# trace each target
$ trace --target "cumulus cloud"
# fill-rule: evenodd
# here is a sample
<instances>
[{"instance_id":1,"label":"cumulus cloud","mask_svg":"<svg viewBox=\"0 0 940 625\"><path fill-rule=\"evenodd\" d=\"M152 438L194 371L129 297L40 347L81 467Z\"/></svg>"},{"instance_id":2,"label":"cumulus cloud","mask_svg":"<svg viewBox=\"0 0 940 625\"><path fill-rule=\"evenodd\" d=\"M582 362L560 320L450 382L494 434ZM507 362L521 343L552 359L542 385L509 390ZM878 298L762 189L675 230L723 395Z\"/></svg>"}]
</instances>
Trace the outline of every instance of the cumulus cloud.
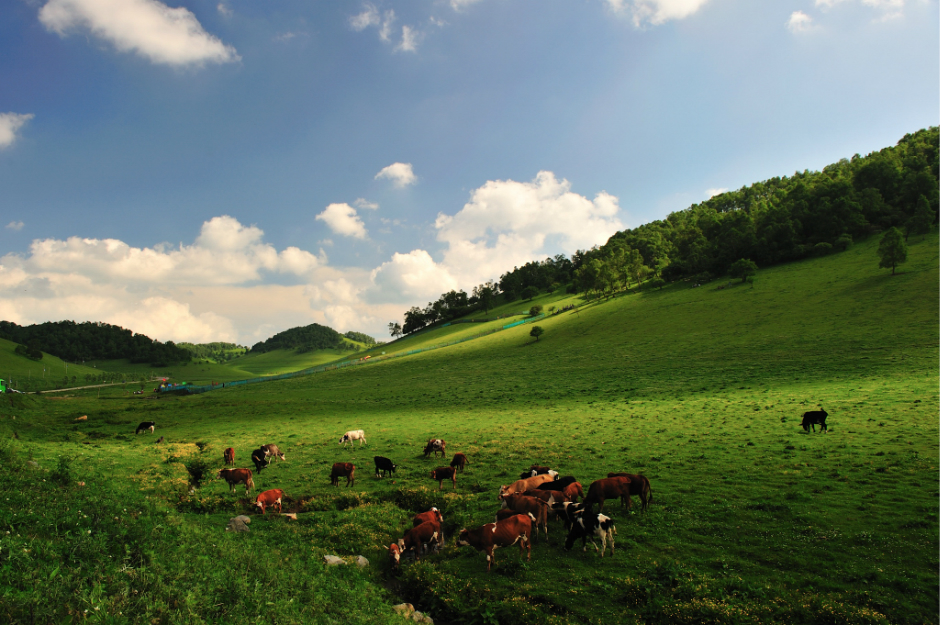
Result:
<instances>
[{"instance_id":1,"label":"cumulus cloud","mask_svg":"<svg viewBox=\"0 0 940 625\"><path fill-rule=\"evenodd\" d=\"M10 230L17 232L23 229L24 225L24 222L15 220L7 224L5 227Z\"/></svg>"},{"instance_id":2,"label":"cumulus cloud","mask_svg":"<svg viewBox=\"0 0 940 625\"><path fill-rule=\"evenodd\" d=\"M23 125L35 116L32 114L20 114L9 112L7 113L0 113L0 149L6 148L12 145L17 137L16 133Z\"/></svg>"},{"instance_id":3,"label":"cumulus cloud","mask_svg":"<svg viewBox=\"0 0 940 625\"><path fill-rule=\"evenodd\" d=\"M349 17L350 28L360 33L368 28L374 27L378 29L378 35L380 40L386 43L392 43L396 16L394 10L390 9L381 14L377 7L370 3L365 3L361 13ZM403 25L401 32L401 40L393 47L393 51L416 52L422 33L413 26Z\"/></svg>"},{"instance_id":4,"label":"cumulus cloud","mask_svg":"<svg viewBox=\"0 0 940 625\"><path fill-rule=\"evenodd\" d=\"M460 11L465 8L480 1L480 0L450 0L450 5L454 11Z\"/></svg>"},{"instance_id":5,"label":"cumulus cloud","mask_svg":"<svg viewBox=\"0 0 940 625\"><path fill-rule=\"evenodd\" d=\"M384 15L379 32L380 39L385 42L390 42L391 38L392 26L395 20L395 14L393 10L387 10Z\"/></svg>"},{"instance_id":6,"label":"cumulus cloud","mask_svg":"<svg viewBox=\"0 0 940 625\"><path fill-rule=\"evenodd\" d=\"M359 198L354 201L355 206L362 209L376 210L379 208L379 204L369 201L364 198Z\"/></svg>"},{"instance_id":7,"label":"cumulus cloud","mask_svg":"<svg viewBox=\"0 0 940 625\"><path fill-rule=\"evenodd\" d=\"M378 26L381 20L378 9L373 4L366 4L362 12L349 18L350 25L355 31L360 32L371 26Z\"/></svg>"},{"instance_id":8,"label":"cumulus cloud","mask_svg":"<svg viewBox=\"0 0 940 625\"><path fill-rule=\"evenodd\" d=\"M791 14L786 26L791 32L800 33L808 31L812 24L812 17L801 11L795 11Z\"/></svg>"},{"instance_id":9,"label":"cumulus cloud","mask_svg":"<svg viewBox=\"0 0 940 625\"><path fill-rule=\"evenodd\" d=\"M659 25L671 20L685 19L696 12L709 0L606 0L609 7L613 12L620 14L630 14L635 26L640 27L646 24Z\"/></svg>"},{"instance_id":10,"label":"cumulus cloud","mask_svg":"<svg viewBox=\"0 0 940 625\"><path fill-rule=\"evenodd\" d=\"M39 12L39 20L49 30L63 36L70 31L86 31L98 38L108 42L121 52L134 52L157 64L176 66L190 66L208 63L224 63L241 60L235 49L205 31L192 12L182 7L172 8L156 0L49 0ZM224 9L219 4L219 10L224 13Z\"/></svg>"},{"instance_id":11,"label":"cumulus cloud","mask_svg":"<svg viewBox=\"0 0 940 625\"><path fill-rule=\"evenodd\" d=\"M324 221L335 233L360 239L367 239L367 233L364 225L354 208L345 203L334 203L327 206L325 210L316 216L317 220Z\"/></svg>"},{"instance_id":12,"label":"cumulus cloud","mask_svg":"<svg viewBox=\"0 0 940 625\"><path fill-rule=\"evenodd\" d=\"M372 272L371 279L377 288L375 301L393 301L405 303L437 298L440 294L457 288L457 281L447 268L437 264L426 250L414 250L406 254L395 253L390 261L384 263Z\"/></svg>"},{"instance_id":13,"label":"cumulus cloud","mask_svg":"<svg viewBox=\"0 0 940 625\"><path fill-rule=\"evenodd\" d=\"M411 163L403 163L397 162L382 169L375 175L374 179L386 179L391 180L396 188L401 188L415 183L418 180L413 171Z\"/></svg>"}]
</instances>

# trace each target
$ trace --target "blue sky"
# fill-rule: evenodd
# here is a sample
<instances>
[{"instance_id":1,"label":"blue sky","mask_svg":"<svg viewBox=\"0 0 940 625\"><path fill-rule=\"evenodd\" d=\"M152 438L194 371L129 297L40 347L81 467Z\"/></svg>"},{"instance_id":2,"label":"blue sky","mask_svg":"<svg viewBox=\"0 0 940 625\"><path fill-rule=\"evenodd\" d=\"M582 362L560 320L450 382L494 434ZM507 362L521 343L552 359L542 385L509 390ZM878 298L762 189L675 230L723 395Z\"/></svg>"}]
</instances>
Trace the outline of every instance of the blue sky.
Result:
<instances>
[{"instance_id":1,"label":"blue sky","mask_svg":"<svg viewBox=\"0 0 940 625\"><path fill-rule=\"evenodd\" d=\"M0 318L23 324L64 319L107 321L163 340L256 342L289 327L315 322L385 338L387 324L453 288L467 290L524 262L601 244L615 231L661 218L718 192L893 145L906 133L938 123L940 18L937 0L446 0L322 2L283 0L9 0L0 6Z\"/></svg>"}]
</instances>

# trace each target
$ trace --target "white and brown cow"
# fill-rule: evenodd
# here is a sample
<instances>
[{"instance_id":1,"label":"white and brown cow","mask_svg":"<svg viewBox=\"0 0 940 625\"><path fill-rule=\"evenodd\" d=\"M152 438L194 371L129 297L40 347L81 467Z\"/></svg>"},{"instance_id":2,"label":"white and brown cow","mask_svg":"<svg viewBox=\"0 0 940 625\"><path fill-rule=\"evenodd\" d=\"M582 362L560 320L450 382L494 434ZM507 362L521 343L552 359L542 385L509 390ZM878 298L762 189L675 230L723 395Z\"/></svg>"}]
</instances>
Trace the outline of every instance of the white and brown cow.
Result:
<instances>
[{"instance_id":1,"label":"white and brown cow","mask_svg":"<svg viewBox=\"0 0 940 625\"><path fill-rule=\"evenodd\" d=\"M436 458L439 452L442 457L446 457L446 442L442 439L430 438L423 452L425 457L429 457L433 452Z\"/></svg>"},{"instance_id":2,"label":"white and brown cow","mask_svg":"<svg viewBox=\"0 0 940 625\"><path fill-rule=\"evenodd\" d=\"M500 486L498 499L502 499L506 496L515 493L519 493L536 488L542 483L554 481L554 478L547 474L527 478L518 480L507 486L506 485Z\"/></svg>"},{"instance_id":3,"label":"white and brown cow","mask_svg":"<svg viewBox=\"0 0 940 625\"><path fill-rule=\"evenodd\" d=\"M438 551L441 543L443 534L441 524L436 521L426 521L414 527L406 532L403 538L398 541L403 554L411 554L418 560L423 553L431 551Z\"/></svg>"},{"instance_id":4,"label":"white and brown cow","mask_svg":"<svg viewBox=\"0 0 940 625\"><path fill-rule=\"evenodd\" d=\"M503 508L514 510L519 514L530 514L533 520L533 542L537 537L538 531L538 527L542 526L547 541L547 533L548 529L547 522L549 507L547 503L536 498L519 493L515 493L504 498L502 504Z\"/></svg>"},{"instance_id":5,"label":"white and brown cow","mask_svg":"<svg viewBox=\"0 0 940 625\"><path fill-rule=\"evenodd\" d=\"M265 452L266 457L269 457L280 460L286 460L285 454L281 452L277 445L273 444L267 444L262 446L259 448Z\"/></svg>"},{"instance_id":6,"label":"white and brown cow","mask_svg":"<svg viewBox=\"0 0 940 625\"><path fill-rule=\"evenodd\" d=\"M531 548L529 538L532 532L532 516L517 514L506 519L493 523L486 524L481 527L472 529L462 529L459 534L456 543L458 547L468 545L486 553L488 572L495 561L494 550L499 547L508 547L518 542L520 546L520 559L523 552L528 551L528 556L527 560L531 560Z\"/></svg>"},{"instance_id":7,"label":"white and brown cow","mask_svg":"<svg viewBox=\"0 0 940 625\"><path fill-rule=\"evenodd\" d=\"M279 514L282 512L282 499L284 494L281 489L272 489L260 493L257 497L254 505L259 509L262 514L265 514L268 507L276 507Z\"/></svg>"},{"instance_id":8,"label":"white and brown cow","mask_svg":"<svg viewBox=\"0 0 940 625\"><path fill-rule=\"evenodd\" d=\"M358 440L360 443L360 447L367 443L364 430L361 429L348 431L339 439L339 444L342 444L345 448L348 443L353 443Z\"/></svg>"}]
</instances>

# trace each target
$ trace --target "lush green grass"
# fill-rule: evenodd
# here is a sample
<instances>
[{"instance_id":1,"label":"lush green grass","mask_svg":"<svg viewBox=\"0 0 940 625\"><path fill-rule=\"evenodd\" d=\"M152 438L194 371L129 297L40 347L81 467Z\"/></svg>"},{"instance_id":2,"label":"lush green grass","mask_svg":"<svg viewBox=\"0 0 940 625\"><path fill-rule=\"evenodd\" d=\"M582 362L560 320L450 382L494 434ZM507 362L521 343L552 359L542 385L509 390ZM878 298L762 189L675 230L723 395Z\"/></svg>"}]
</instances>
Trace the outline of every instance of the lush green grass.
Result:
<instances>
[{"instance_id":1,"label":"lush green grass","mask_svg":"<svg viewBox=\"0 0 940 625\"><path fill-rule=\"evenodd\" d=\"M19 390L34 391L68 387L74 384L84 384L86 376L99 376L102 372L89 365L79 365L68 363L48 354L43 354L42 360L36 361L15 353L16 343L0 338L0 378L13 381L13 387ZM68 384L64 381L68 375Z\"/></svg>"},{"instance_id":2,"label":"lush green grass","mask_svg":"<svg viewBox=\"0 0 940 625\"><path fill-rule=\"evenodd\" d=\"M58 398L16 396L0 406L0 429L16 432L4 464L23 468L0 479L1 496L15 501L24 484L36 485L36 498L0 510L0 527L13 528L0 544L0 612L11 620L51 622L96 606L98 620L214 621L271 619L283 622L389 622L391 605L407 599L443 622L936 623L938 580L938 239L911 242L911 260L897 277L877 268L874 239L840 254L762 271L754 285L675 286L588 303L578 310L539 321L547 332L535 343L525 325L454 346L340 371L183 397L127 396L117 389ZM561 525L551 525L551 541L536 543L531 563L521 565L514 550L497 550L497 567L488 575L482 555L452 546L457 529L493 520L497 488L534 462L546 463L587 483L617 469L645 473L653 484L653 504L647 514L626 515L610 504L618 529L616 555L599 560L592 552L563 552ZM240 467L258 444L276 442L288 457L255 477L257 491L282 487L299 521L256 518L247 536L223 533L227 518L248 510L248 499L214 480L188 496L185 464L201 458L220 468L222 448L235 446ZM444 511L449 547L393 578L384 564L382 546L401 536L411 514L435 504ZM464 451L472 462L455 491L438 493L427 473L443 461L423 458L421 448L430 435L446 438L449 452ZM479 324L461 324L409 338L414 349L480 330ZM829 413L829 435L803 433L799 414L821 404ZM323 568L324 553L367 556L374 564L368 570ZM342 460L359 466L354 488L329 486L329 465ZM389 456L401 465L394 479L372 477L373 455ZM349 428L365 428L369 445L343 449L336 441ZM144 419L155 420L164 444L132 431ZM62 456L71 457L72 486L59 486ZM40 469L22 466L30 453Z\"/></svg>"}]
</instances>

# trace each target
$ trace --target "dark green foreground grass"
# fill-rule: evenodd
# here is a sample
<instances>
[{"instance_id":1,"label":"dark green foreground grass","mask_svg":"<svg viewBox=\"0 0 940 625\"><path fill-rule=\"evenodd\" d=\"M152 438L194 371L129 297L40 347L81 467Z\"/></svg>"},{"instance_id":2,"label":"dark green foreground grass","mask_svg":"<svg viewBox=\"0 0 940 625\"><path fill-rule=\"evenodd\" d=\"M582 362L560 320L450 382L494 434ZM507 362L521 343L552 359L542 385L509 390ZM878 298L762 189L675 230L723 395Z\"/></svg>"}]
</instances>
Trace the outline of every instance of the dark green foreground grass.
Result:
<instances>
[{"instance_id":1,"label":"dark green foreground grass","mask_svg":"<svg viewBox=\"0 0 940 625\"><path fill-rule=\"evenodd\" d=\"M348 370L185 397L127 396L118 391L58 398L19 396L0 405L4 437L0 519L0 618L12 622L64 622L67 618L122 622L395 622L390 606L407 599L442 623L926 623L938 621L938 302L937 236L913 244L905 273L892 277L877 268L871 242L839 255L763 271L753 288L673 288L586 304L578 313L549 317L538 344L521 328L420 355ZM645 473L653 484L653 502L648 513L627 514L608 504L619 529L615 556L563 550L560 524L534 545L531 563L520 563L516 549L496 551L497 566L488 575L482 554L452 546L457 530L493 520L497 490L534 462L549 464L587 484L617 469ZM184 463L201 456L219 468L224 447L235 446L240 467L257 444L276 442L288 456L256 477L256 491L282 487L299 521L256 517L247 535L223 532L230 516L248 511L249 499L212 480L188 496ZM444 511L448 547L392 577L382 548L401 535L411 515L432 505ZM443 461L423 458L420 448L431 435L447 439L449 455L463 450L472 462L455 491L439 491L426 475ZM806 434L799 426L800 414L821 404L829 413L830 434ZM359 466L354 488L331 488L328 466L341 459ZM323 554L369 557L373 566L326 568ZM373 455L389 456L401 465L395 478L372 477ZM342 449L336 439L351 427L367 430L368 446ZM156 435L133 435L137 422L156 420Z\"/></svg>"}]
</instances>

